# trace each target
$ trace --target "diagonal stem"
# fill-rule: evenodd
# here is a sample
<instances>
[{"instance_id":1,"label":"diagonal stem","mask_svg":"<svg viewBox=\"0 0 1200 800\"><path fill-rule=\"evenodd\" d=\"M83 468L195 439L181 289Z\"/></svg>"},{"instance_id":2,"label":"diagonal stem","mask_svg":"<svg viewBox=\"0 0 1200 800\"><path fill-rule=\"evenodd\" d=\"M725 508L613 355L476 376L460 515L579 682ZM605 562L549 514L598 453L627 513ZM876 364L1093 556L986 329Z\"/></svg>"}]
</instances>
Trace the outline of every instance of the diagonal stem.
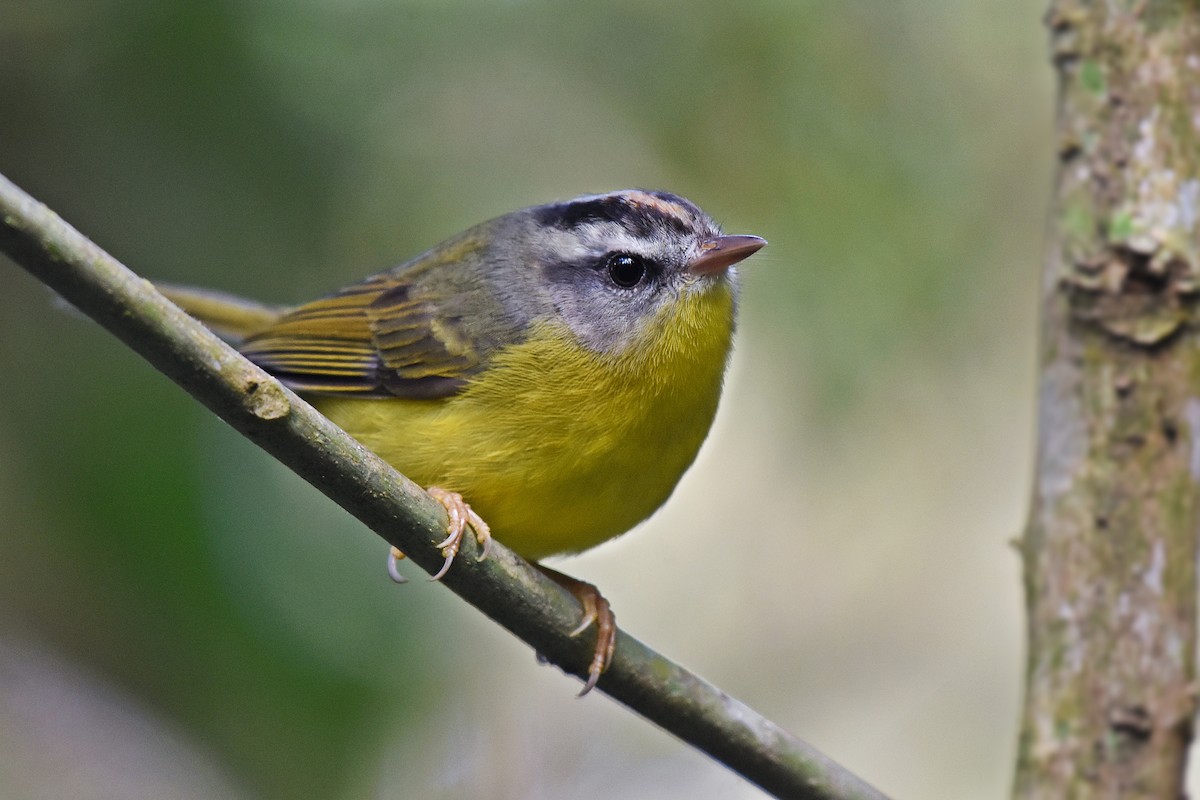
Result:
<instances>
[{"instance_id":1,"label":"diagonal stem","mask_svg":"<svg viewBox=\"0 0 1200 800\"><path fill-rule=\"evenodd\" d=\"M216 414L305 479L430 573L444 561L436 545L445 535L447 520L444 509L420 488L363 447L260 368L252 364L48 209L0 175L0 250L114 334ZM614 660L597 688L776 796L806 800L884 800L885 796L804 742L630 636L619 632ZM548 661L577 676L585 674L593 650L588 637L570 637L581 610L568 593L497 542L488 559L477 561L473 537L466 537L464 552L444 578L443 584L531 646Z\"/></svg>"}]
</instances>

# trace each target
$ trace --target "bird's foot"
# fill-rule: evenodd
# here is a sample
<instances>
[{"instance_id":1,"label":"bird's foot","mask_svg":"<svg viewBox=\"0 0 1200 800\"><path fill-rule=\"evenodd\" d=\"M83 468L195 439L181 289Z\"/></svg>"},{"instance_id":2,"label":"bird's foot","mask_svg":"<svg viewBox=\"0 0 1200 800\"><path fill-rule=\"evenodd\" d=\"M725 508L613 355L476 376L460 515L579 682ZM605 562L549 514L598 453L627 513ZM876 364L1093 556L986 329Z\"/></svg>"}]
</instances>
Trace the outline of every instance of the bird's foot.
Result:
<instances>
[{"instance_id":1,"label":"bird's foot","mask_svg":"<svg viewBox=\"0 0 1200 800\"><path fill-rule=\"evenodd\" d=\"M489 554L492 538L489 526L465 501L461 495L436 486L427 488L427 493L444 507L449 519L448 537L437 545L445 559L443 566L429 579L433 581L439 580L447 573L459 551L467 528L471 529L480 548L478 559L483 560ZM396 564L406 556L397 547L391 547L388 559L388 574L396 583L406 583L407 579L399 573Z\"/></svg>"},{"instance_id":2,"label":"bird's foot","mask_svg":"<svg viewBox=\"0 0 1200 800\"><path fill-rule=\"evenodd\" d=\"M538 569L573 595L583 608L582 622L568 635L576 637L595 623L597 628L597 638L584 687L579 694L580 698L592 690L602 674L610 666L615 649L617 628L614 615L608 601L593 584L573 578L557 571L539 564Z\"/></svg>"}]
</instances>

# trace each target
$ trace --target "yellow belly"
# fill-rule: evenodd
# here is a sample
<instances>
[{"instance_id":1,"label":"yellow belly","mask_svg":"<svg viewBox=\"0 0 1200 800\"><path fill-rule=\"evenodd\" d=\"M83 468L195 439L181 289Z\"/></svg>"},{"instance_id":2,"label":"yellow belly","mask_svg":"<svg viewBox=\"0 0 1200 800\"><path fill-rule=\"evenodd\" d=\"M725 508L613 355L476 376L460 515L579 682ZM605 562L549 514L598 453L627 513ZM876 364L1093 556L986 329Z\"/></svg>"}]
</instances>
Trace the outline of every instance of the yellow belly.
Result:
<instances>
[{"instance_id":1,"label":"yellow belly","mask_svg":"<svg viewBox=\"0 0 1200 800\"><path fill-rule=\"evenodd\" d=\"M624 532L651 514L666 500L705 439L717 407L733 327L734 303L731 289L724 282L704 292L686 294L656 317L620 355L598 354L580 347L568 330L541 326L527 342L506 349L458 395L438 400L314 398L315 405L333 421L417 483L458 491L487 522L498 539L529 559L584 550Z\"/></svg>"}]
</instances>

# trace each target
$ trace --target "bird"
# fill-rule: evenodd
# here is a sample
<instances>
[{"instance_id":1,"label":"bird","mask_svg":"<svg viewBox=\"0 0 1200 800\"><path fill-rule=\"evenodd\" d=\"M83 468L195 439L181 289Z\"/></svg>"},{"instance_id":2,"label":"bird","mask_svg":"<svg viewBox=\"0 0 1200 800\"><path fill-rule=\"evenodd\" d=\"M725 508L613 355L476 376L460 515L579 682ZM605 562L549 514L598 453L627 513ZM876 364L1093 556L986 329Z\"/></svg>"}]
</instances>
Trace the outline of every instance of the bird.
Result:
<instances>
[{"instance_id":1,"label":"bird","mask_svg":"<svg viewBox=\"0 0 1200 800\"><path fill-rule=\"evenodd\" d=\"M405 475L422 485L446 508L450 525L438 579L449 570L469 529L485 558L493 535L576 596L584 611L576 636L595 623L598 636L581 695L591 690L612 661L617 629L611 606L595 586L536 563L550 556L578 553L624 533L652 514L667 500L705 441L718 406L735 328L739 291L735 266L767 244L757 235L725 235L715 221L692 202L671 192L628 189L522 208L476 225L404 263L297 307L268 305L212 290L161 284L167 297L235 345L244 356L311 401L320 412ZM394 563L404 555L393 548L388 571L400 581Z\"/></svg>"}]
</instances>

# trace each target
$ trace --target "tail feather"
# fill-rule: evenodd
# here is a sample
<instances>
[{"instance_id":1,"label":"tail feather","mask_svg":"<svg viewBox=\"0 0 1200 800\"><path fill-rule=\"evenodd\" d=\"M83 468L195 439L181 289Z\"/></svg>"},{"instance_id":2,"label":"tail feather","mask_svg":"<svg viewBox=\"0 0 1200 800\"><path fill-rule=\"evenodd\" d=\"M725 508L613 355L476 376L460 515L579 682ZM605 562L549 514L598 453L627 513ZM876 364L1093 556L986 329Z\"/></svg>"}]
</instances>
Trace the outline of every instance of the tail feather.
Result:
<instances>
[{"instance_id":1,"label":"tail feather","mask_svg":"<svg viewBox=\"0 0 1200 800\"><path fill-rule=\"evenodd\" d=\"M249 337L268 328L290 309L283 306L273 306L214 290L168 284L155 284L156 289L189 314L203 323L218 335L236 345Z\"/></svg>"}]
</instances>

